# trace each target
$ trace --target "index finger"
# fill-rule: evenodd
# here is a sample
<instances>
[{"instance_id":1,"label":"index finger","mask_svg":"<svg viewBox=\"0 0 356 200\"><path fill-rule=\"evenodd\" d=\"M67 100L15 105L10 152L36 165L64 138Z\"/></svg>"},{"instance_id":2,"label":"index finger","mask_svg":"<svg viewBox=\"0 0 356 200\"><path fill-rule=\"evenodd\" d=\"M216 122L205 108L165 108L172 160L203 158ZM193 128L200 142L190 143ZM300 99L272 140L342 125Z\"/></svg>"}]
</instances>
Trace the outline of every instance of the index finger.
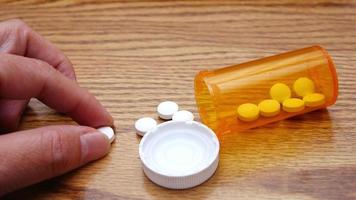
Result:
<instances>
[{"instance_id":1,"label":"index finger","mask_svg":"<svg viewBox=\"0 0 356 200\"><path fill-rule=\"evenodd\" d=\"M25 56L26 57L35 58L46 62L55 68L67 77L71 79L75 79L75 73L72 64L68 58L56 47L49 41L33 30L22 21L17 19L1 22L0 25L0 53L7 53Z\"/></svg>"},{"instance_id":2,"label":"index finger","mask_svg":"<svg viewBox=\"0 0 356 200\"><path fill-rule=\"evenodd\" d=\"M28 99L35 97L56 110L67 114L80 124L95 127L112 125L113 121L111 116L101 104L97 101L95 97L86 90L78 86L74 81L67 78L48 64L39 60L8 54L0 54L0 98L13 99Z\"/></svg>"}]
</instances>

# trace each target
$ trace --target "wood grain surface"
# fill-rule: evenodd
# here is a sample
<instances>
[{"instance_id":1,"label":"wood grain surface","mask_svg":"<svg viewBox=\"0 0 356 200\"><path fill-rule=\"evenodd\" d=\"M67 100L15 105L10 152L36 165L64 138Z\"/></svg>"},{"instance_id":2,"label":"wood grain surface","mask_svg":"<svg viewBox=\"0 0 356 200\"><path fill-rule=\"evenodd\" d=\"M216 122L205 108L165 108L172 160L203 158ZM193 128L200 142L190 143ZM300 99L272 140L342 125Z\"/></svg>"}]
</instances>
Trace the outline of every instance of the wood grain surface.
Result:
<instances>
[{"instance_id":1,"label":"wood grain surface","mask_svg":"<svg viewBox=\"0 0 356 200\"><path fill-rule=\"evenodd\" d=\"M356 51L356 1L329 1L325 0L295 1L143 1L114 2L108 1L59 1L30 0L26 1L3 1L0 6L0 20L20 18L63 50L74 64L80 85L90 90L114 116L118 137L109 155L102 159L65 175L8 195L5 199L303 199L307 200L320 199L327 200L356 199ZM193 90L194 75L200 70L226 66L308 46L318 43L327 49L334 59L339 77L340 93L337 103L329 109L315 112L252 130L229 135L222 138L221 158L218 170L210 180L200 186L187 190L179 191L164 189L152 183L144 176L138 155L138 145L140 141L133 128L134 121L141 116L156 117L155 106L163 100L175 100L183 109L192 110L198 119ZM25 129L56 124L74 124L72 120L54 111L33 99L23 119L20 129Z\"/></svg>"}]
</instances>

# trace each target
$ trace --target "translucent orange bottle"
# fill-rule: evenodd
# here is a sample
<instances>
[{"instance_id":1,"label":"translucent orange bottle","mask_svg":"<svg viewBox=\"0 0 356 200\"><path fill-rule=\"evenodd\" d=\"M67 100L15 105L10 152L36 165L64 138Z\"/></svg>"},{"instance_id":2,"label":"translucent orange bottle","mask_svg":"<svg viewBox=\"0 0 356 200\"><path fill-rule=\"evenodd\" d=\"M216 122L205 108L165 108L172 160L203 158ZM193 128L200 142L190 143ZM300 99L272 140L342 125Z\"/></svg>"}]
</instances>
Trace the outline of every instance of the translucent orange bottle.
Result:
<instances>
[{"instance_id":1,"label":"translucent orange bottle","mask_svg":"<svg viewBox=\"0 0 356 200\"><path fill-rule=\"evenodd\" d=\"M195 95L197 104L202 122L214 130L219 135L229 132L236 132L260 126L319 109L327 107L334 104L338 95L338 82L335 67L331 59L326 50L319 46L310 47L281 54L249 62L223 68L210 71L200 71L195 78ZM238 106L245 103L252 103L257 104L263 100L270 98L269 93L270 87L277 83L283 83L287 85L292 89L294 82L301 77L307 77L314 82L316 92L321 93L325 96L325 103L316 107L306 107L301 111L292 113L281 110L279 114L273 117L265 117L261 116L256 120L249 122L239 120L236 111ZM292 96L297 95L292 91Z\"/></svg>"}]
</instances>

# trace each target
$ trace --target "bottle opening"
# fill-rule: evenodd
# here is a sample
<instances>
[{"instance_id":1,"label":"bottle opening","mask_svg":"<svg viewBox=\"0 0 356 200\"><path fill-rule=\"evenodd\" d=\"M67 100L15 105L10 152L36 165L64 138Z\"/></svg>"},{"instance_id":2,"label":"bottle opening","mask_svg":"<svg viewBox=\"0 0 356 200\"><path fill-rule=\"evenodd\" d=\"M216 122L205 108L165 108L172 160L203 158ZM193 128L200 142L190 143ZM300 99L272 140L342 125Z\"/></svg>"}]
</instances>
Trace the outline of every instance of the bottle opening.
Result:
<instances>
[{"instance_id":1,"label":"bottle opening","mask_svg":"<svg viewBox=\"0 0 356 200\"><path fill-rule=\"evenodd\" d=\"M214 93L212 88L207 84L206 79L208 77L214 74L210 71L200 71L195 78L195 96L198 109L200 116L202 122L207 125L214 130L217 128L217 121L216 108L214 102Z\"/></svg>"}]
</instances>

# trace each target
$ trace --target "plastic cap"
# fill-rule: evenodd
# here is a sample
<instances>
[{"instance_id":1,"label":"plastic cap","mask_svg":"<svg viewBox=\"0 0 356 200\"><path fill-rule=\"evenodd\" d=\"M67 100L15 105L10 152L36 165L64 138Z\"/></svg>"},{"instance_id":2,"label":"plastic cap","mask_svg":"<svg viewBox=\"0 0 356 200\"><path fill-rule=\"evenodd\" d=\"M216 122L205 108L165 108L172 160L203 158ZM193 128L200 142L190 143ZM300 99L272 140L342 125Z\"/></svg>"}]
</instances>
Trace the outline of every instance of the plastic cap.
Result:
<instances>
[{"instance_id":1,"label":"plastic cap","mask_svg":"<svg viewBox=\"0 0 356 200\"><path fill-rule=\"evenodd\" d=\"M139 147L139 153L144 172L149 179L155 183L161 186L172 189L184 189L193 187L202 183L211 177L214 173L218 165L220 145L218 139L213 131L206 126L198 122L192 121L169 121L161 124L146 134L141 141Z\"/></svg>"}]
</instances>

